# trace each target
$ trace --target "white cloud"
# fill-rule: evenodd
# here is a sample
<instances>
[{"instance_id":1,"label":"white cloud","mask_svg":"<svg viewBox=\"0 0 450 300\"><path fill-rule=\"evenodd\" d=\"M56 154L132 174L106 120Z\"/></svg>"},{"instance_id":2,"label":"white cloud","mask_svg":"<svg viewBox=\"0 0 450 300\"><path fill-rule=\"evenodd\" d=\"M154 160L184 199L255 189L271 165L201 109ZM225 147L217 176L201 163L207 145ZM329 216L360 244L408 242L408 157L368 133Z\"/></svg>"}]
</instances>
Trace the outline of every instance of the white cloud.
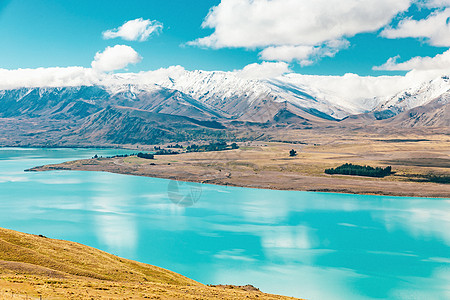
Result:
<instances>
[{"instance_id":1,"label":"white cloud","mask_svg":"<svg viewBox=\"0 0 450 300\"><path fill-rule=\"evenodd\" d=\"M234 73L240 77L247 79L264 79L277 77L290 72L289 65L283 62L263 62L260 64L256 63L247 65L241 70L235 70Z\"/></svg>"},{"instance_id":2,"label":"white cloud","mask_svg":"<svg viewBox=\"0 0 450 300\"><path fill-rule=\"evenodd\" d=\"M289 83L295 86L305 86L314 91L318 91L317 95L321 95L332 102L339 103L348 107L354 107L354 111L361 111L361 108L375 106L378 102L374 97L386 97L394 94L415 84L414 78L406 78L406 76L360 76L356 74L348 73L342 76L328 76L306 75L292 73L285 76L284 80Z\"/></svg>"},{"instance_id":3,"label":"white cloud","mask_svg":"<svg viewBox=\"0 0 450 300\"><path fill-rule=\"evenodd\" d=\"M94 59L91 64L92 68L86 68L77 66L65 67L58 67L27 69L21 69L9 70L0 68L0 89L12 89L24 87L57 87L91 85L99 84L103 81L108 79L106 72L122 69L131 63L137 63L142 59L134 49L128 46L122 45L117 45L113 47L108 47L102 52L97 52Z\"/></svg>"},{"instance_id":4,"label":"white cloud","mask_svg":"<svg viewBox=\"0 0 450 300\"><path fill-rule=\"evenodd\" d=\"M349 42L346 40L335 40L324 43L322 46L287 46L289 45L281 46L274 46L266 48L260 53L260 57L263 59L275 61L276 60L288 62L297 61L303 66L309 65L313 63L317 60L322 57L332 57L340 50L349 46Z\"/></svg>"},{"instance_id":5,"label":"white cloud","mask_svg":"<svg viewBox=\"0 0 450 300\"><path fill-rule=\"evenodd\" d=\"M94 70L102 72L107 72L121 69L125 68L129 64L135 64L141 61L142 57L132 48L130 46L122 45L117 45L113 47L108 47L102 52L97 52L91 65Z\"/></svg>"},{"instance_id":6,"label":"white cloud","mask_svg":"<svg viewBox=\"0 0 450 300\"><path fill-rule=\"evenodd\" d=\"M422 0L424 1L419 1L418 4L419 6L423 6L429 8L435 8L450 7L450 0Z\"/></svg>"},{"instance_id":7,"label":"white cloud","mask_svg":"<svg viewBox=\"0 0 450 300\"><path fill-rule=\"evenodd\" d=\"M354 74L346 74L342 76L329 76L307 75L290 72L288 64L281 62L276 63L264 62L260 64L251 64L241 69L230 73L246 79L268 79L281 76L283 81L294 86L304 86L334 97L339 101L345 101L354 105L366 106L367 101L374 101L373 97L386 97L425 81L430 80L445 74L445 70L414 70L409 72L404 76L361 76ZM0 89L11 89L23 87L55 87L89 85L104 85L129 83L146 85L163 83L169 80L168 78L181 78L188 75L189 71L180 66L174 66L157 70L135 73L105 73L89 68L77 67L55 68L22 69L12 70L0 69Z\"/></svg>"},{"instance_id":8,"label":"white cloud","mask_svg":"<svg viewBox=\"0 0 450 300\"><path fill-rule=\"evenodd\" d=\"M346 37L350 37L362 32L372 32L387 25L398 13L407 10L413 0L317 0L313 1L307 0L222 0L218 6L213 7L203 23L203 27L213 28L214 32L209 36L195 40L189 44L205 47L216 48L255 48L264 49L260 56L265 59L291 61L296 60L307 62L310 56L329 56L329 51L315 51L316 47L323 50L323 45L331 41L342 40ZM325 45L325 48L333 48L336 52L341 48Z\"/></svg>"},{"instance_id":9,"label":"white cloud","mask_svg":"<svg viewBox=\"0 0 450 300\"><path fill-rule=\"evenodd\" d=\"M295 60L300 62L301 66L309 65L313 62L309 59L315 50L315 47L311 46L295 46L285 45L283 46L274 46L266 48L260 53L260 58L267 60L278 60L287 62L291 62Z\"/></svg>"},{"instance_id":10,"label":"white cloud","mask_svg":"<svg viewBox=\"0 0 450 300\"><path fill-rule=\"evenodd\" d=\"M142 18L137 18L139 19L131 20L126 22L121 26L117 28L106 31L102 33L104 39L111 39L119 37L125 40L132 41L146 41L152 34L156 34L160 33L163 28L163 24L155 20L145 20Z\"/></svg>"},{"instance_id":11,"label":"white cloud","mask_svg":"<svg viewBox=\"0 0 450 300\"><path fill-rule=\"evenodd\" d=\"M67 67L65 68L55 67L53 68L19 69L14 70L0 69L0 89L11 89L23 87L59 87L68 86L91 85L97 83L100 75L95 73L92 69L80 67Z\"/></svg>"},{"instance_id":12,"label":"white cloud","mask_svg":"<svg viewBox=\"0 0 450 300\"><path fill-rule=\"evenodd\" d=\"M450 26L449 22L450 14L450 8L443 10L439 10L431 13L426 19L416 20L409 18L400 21L396 28L388 27L381 32L381 36L392 39L412 37L413 38L425 38L432 46L450 46Z\"/></svg>"},{"instance_id":13,"label":"white cloud","mask_svg":"<svg viewBox=\"0 0 450 300\"><path fill-rule=\"evenodd\" d=\"M419 71L434 70L446 70L450 73L450 49L445 52L437 55L433 57L414 57L407 61L399 63L397 62L400 56L392 57L387 60L387 62L380 66L377 66L372 69L377 70L400 71L421 70Z\"/></svg>"}]
</instances>

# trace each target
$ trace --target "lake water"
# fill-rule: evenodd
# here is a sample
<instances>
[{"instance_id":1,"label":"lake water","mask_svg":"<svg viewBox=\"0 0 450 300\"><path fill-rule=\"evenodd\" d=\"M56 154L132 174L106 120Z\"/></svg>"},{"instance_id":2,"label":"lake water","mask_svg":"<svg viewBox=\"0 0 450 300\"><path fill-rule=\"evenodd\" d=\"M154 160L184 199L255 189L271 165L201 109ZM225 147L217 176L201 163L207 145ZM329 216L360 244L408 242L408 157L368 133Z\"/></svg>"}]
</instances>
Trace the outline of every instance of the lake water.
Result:
<instances>
[{"instance_id":1,"label":"lake water","mask_svg":"<svg viewBox=\"0 0 450 300\"><path fill-rule=\"evenodd\" d=\"M316 299L450 299L450 199L431 199L285 191L276 191L182 183L161 179L92 172L58 171L26 174L23 170L34 166L80 158L88 158L96 154L104 156L129 152L124 150L68 149L22 149L0 148L0 227L79 242L121 256L169 269L206 284L253 284L265 292Z\"/></svg>"}]
</instances>

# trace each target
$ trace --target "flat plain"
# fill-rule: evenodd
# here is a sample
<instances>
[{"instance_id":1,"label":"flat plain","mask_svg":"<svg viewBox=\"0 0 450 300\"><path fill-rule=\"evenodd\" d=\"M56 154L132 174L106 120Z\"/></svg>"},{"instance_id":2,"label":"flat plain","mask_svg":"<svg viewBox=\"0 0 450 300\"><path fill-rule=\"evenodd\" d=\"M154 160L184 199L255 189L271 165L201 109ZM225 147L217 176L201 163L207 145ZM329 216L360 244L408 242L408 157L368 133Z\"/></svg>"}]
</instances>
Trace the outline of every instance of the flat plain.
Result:
<instances>
[{"instance_id":1,"label":"flat plain","mask_svg":"<svg viewBox=\"0 0 450 300\"><path fill-rule=\"evenodd\" d=\"M450 189L448 184L429 182L423 179L428 175L450 176L450 137L445 134L395 134L391 135L372 133L356 133L341 135L336 133L299 131L290 131L283 136L287 140L270 142L258 141L239 143L240 148L236 150L182 153L174 155L156 155L154 160L132 157L100 158L72 161L54 165L40 166L29 170L34 171L67 170L102 171L116 173L222 185L272 189L385 195L427 197L450 197ZM394 173L384 178L338 175L325 175L324 169L335 167L345 163L385 167L391 165ZM296 157L290 157L288 152L293 148L297 153Z\"/></svg>"}]
</instances>

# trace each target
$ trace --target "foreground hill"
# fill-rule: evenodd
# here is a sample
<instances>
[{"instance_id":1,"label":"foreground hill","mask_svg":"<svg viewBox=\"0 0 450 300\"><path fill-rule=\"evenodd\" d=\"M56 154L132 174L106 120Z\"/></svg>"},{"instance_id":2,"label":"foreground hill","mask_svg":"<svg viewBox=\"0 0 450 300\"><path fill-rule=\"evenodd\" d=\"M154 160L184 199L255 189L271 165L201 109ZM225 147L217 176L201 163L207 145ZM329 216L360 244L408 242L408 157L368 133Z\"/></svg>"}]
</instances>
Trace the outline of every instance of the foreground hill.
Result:
<instances>
[{"instance_id":1,"label":"foreground hill","mask_svg":"<svg viewBox=\"0 0 450 300\"><path fill-rule=\"evenodd\" d=\"M37 236L0 228L0 299L7 299L14 297L33 299L91 299L244 299L294 299L287 297L265 294L250 286L241 287L225 286L212 287L201 284L176 273L157 267L117 257L93 248L72 242L50 239L43 236Z\"/></svg>"}]
</instances>

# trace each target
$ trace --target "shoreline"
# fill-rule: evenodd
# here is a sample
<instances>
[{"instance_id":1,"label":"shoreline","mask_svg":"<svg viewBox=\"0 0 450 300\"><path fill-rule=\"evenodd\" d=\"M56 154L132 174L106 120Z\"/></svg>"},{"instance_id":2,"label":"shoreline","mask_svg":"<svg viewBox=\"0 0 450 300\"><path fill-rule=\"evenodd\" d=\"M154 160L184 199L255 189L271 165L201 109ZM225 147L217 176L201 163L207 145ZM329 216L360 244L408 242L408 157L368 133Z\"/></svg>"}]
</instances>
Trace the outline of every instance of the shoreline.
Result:
<instances>
[{"instance_id":1,"label":"shoreline","mask_svg":"<svg viewBox=\"0 0 450 300\"><path fill-rule=\"evenodd\" d=\"M39 172L46 171L84 171L107 172L116 174L158 178L178 181L246 188L267 189L285 191L295 191L365 195L371 195L401 197L442 198L450 198L449 185L426 182L407 182L357 176L337 175L312 176L290 172L286 173L274 171L264 171L256 173L245 171L222 172L208 166L186 165L175 162L167 162L179 155L159 156L154 162L148 163L149 160L134 158L138 162L129 164L124 158L102 158L71 161L58 164L39 166L24 171L35 171Z\"/></svg>"},{"instance_id":2,"label":"shoreline","mask_svg":"<svg viewBox=\"0 0 450 300\"><path fill-rule=\"evenodd\" d=\"M410 194L406 192L402 193L402 192L395 193L389 194L391 193L373 192L357 192L350 189L335 189L331 188L317 189L298 189L292 188L284 189L271 186L269 187L259 186L239 185L231 183L212 182L188 180L184 179L171 178L159 176L152 176L139 174L121 173L108 171L98 170L85 170L71 169L49 170L33 170L29 169L24 171L30 172L29 171L43 172L50 171L71 171L94 172L102 172L115 174L122 175L146 177L184 182L203 184L220 186L227 187L245 188L252 189L257 189L279 191L305 192L318 193L340 194L349 195L359 195L395 197L411 197L429 199L445 199L450 198L450 193L446 194L434 194L424 195Z\"/></svg>"}]
</instances>

